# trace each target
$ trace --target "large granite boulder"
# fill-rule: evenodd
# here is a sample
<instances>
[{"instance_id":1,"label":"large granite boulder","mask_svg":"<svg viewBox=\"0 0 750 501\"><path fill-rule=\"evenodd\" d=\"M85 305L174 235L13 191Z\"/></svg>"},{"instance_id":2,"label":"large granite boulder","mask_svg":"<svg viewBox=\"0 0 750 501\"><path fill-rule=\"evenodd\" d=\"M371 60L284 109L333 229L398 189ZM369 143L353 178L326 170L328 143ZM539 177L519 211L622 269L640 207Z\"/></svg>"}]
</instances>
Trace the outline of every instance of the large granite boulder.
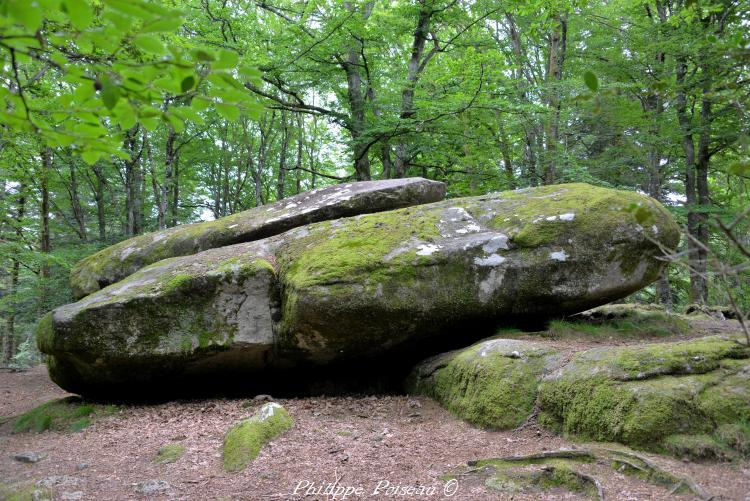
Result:
<instances>
[{"instance_id":1,"label":"large granite boulder","mask_svg":"<svg viewBox=\"0 0 750 501\"><path fill-rule=\"evenodd\" d=\"M741 433L750 419L750 348L737 338L713 336L688 341L661 343L638 346L597 348L574 355L568 364L544 377L539 387L540 421L550 428L585 439L611 442L615 441L636 447L685 455L722 457L733 449L749 454L747 432ZM731 436L739 436L743 439L732 443Z\"/></svg>"},{"instance_id":2,"label":"large granite boulder","mask_svg":"<svg viewBox=\"0 0 750 501\"><path fill-rule=\"evenodd\" d=\"M280 201L241 212L213 221L184 225L139 236L118 243L80 261L71 271L71 283L74 295L78 299L126 277L145 266L167 258L193 254L208 249L257 240L282 233L292 228L315 222L368 213L372 213L442 200L445 195L445 184L416 177L405 179L359 182L336 185L310 191Z\"/></svg>"},{"instance_id":3,"label":"large granite boulder","mask_svg":"<svg viewBox=\"0 0 750 501\"><path fill-rule=\"evenodd\" d=\"M42 320L37 333L40 349L49 356L52 378L69 391L91 393L117 384L152 383L164 377L214 373L231 369L250 370L337 362L385 355L408 344L426 346L438 335L454 336L456 342L473 342L470 331L459 329L468 322L496 323L575 313L625 296L656 280L662 268L661 247L675 248L679 237L678 227L667 211L656 201L640 194L577 184L544 187L452 200L313 224L259 241L233 245L157 262L73 304L59 308Z\"/></svg>"},{"instance_id":4,"label":"large granite boulder","mask_svg":"<svg viewBox=\"0 0 750 501\"><path fill-rule=\"evenodd\" d=\"M520 340L495 338L482 341L468 348L438 355L430 358L417 365L407 380L406 388L409 393L430 396L455 415L475 425L490 429L511 429L522 425L533 412L537 396L537 388L541 377L562 365L562 358L558 351L542 344Z\"/></svg>"}]
</instances>

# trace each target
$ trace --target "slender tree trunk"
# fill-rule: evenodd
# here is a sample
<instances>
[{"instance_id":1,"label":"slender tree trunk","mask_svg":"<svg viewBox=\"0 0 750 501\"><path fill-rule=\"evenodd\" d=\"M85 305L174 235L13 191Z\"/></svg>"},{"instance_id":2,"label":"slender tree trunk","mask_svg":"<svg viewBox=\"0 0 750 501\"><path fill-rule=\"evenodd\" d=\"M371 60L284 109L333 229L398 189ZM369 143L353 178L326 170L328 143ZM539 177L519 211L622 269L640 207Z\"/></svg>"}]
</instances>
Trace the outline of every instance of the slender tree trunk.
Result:
<instances>
[{"instance_id":1,"label":"slender tree trunk","mask_svg":"<svg viewBox=\"0 0 750 501\"><path fill-rule=\"evenodd\" d=\"M287 121L287 113L282 111L281 121L282 133L282 142L280 151L279 166L276 185L276 200L281 200L284 198L284 194L286 169L286 159L288 151L289 141L289 129Z\"/></svg>"},{"instance_id":2,"label":"slender tree trunk","mask_svg":"<svg viewBox=\"0 0 750 501\"><path fill-rule=\"evenodd\" d=\"M339 61L345 72L347 79L347 93L351 115L349 127L352 138L355 176L359 181L371 179L369 149L365 135L366 129L366 108L365 93L363 89L361 70L363 63L361 55L363 51L363 44L362 39L353 36L348 39L352 42L346 51L346 58ZM368 2L360 12L363 22L369 18L374 2ZM344 2L344 8L351 13L360 8L349 2Z\"/></svg>"},{"instance_id":3,"label":"slender tree trunk","mask_svg":"<svg viewBox=\"0 0 750 501\"><path fill-rule=\"evenodd\" d=\"M52 168L52 152L49 147L43 147L41 154L42 162L39 182L40 188L40 251L42 254L42 263L40 267L39 277L40 281L39 306L39 315L44 314L47 310L49 280L50 276L49 254L51 249L50 240L49 213L49 174Z\"/></svg>"},{"instance_id":4,"label":"slender tree trunk","mask_svg":"<svg viewBox=\"0 0 750 501\"><path fill-rule=\"evenodd\" d=\"M644 109L651 121L649 129L650 135L653 142L649 150L647 158L649 172L647 193L660 202L664 201L662 193L663 187L663 174L661 144L661 133L660 124L663 119L664 107L664 100L657 91L644 98ZM673 307L672 293L669 281L669 265L667 265L656 283L656 293L658 301L671 313ZM664 52L658 52L655 58L655 75L657 79L662 77L665 58Z\"/></svg>"},{"instance_id":5,"label":"slender tree trunk","mask_svg":"<svg viewBox=\"0 0 750 501\"><path fill-rule=\"evenodd\" d=\"M499 145L503 163L505 180L509 189L516 189L516 183L513 168L510 152L510 146L504 126L498 112L497 116L498 120Z\"/></svg>"},{"instance_id":6,"label":"slender tree trunk","mask_svg":"<svg viewBox=\"0 0 750 501\"><path fill-rule=\"evenodd\" d=\"M97 163L92 166L92 170L94 173L96 180L93 187L94 189L94 196L97 208L97 222L99 241L106 241L106 218L104 194L105 182L103 173L100 165Z\"/></svg>"},{"instance_id":7,"label":"slender tree trunk","mask_svg":"<svg viewBox=\"0 0 750 501\"><path fill-rule=\"evenodd\" d=\"M180 196L180 181L179 158L179 154L176 152L173 162L173 168L172 191L170 209L170 226L175 227L178 223L179 198Z\"/></svg>"},{"instance_id":8,"label":"slender tree trunk","mask_svg":"<svg viewBox=\"0 0 750 501\"><path fill-rule=\"evenodd\" d=\"M165 145L165 158L164 162L165 170L165 174L164 183L162 187L161 201L163 205L161 210L166 214L166 225L171 227L176 225L176 213L174 193L175 185L175 166L177 154L175 145L177 135L171 125L168 130Z\"/></svg>"},{"instance_id":9,"label":"slender tree trunk","mask_svg":"<svg viewBox=\"0 0 750 501\"><path fill-rule=\"evenodd\" d=\"M137 136L139 128L137 125L125 132L124 149L130 153L131 158L124 161L125 165L126 221L125 235L130 236L139 235L142 231L143 212L142 201L142 175L140 161L140 152L136 153L137 142L138 142Z\"/></svg>"},{"instance_id":10,"label":"slender tree trunk","mask_svg":"<svg viewBox=\"0 0 750 501\"><path fill-rule=\"evenodd\" d=\"M698 210L699 202L696 178L696 162L692 123L687 111L687 92L685 79L687 72L687 63L682 60L678 62L676 75L678 88L676 105L678 120L682 133L682 145L685 158L685 188L689 239L688 240L688 251L690 270L690 301L696 303L705 303L707 286L705 276L701 271L705 269L701 259L701 253L698 242L700 242L700 216Z\"/></svg>"},{"instance_id":11,"label":"slender tree trunk","mask_svg":"<svg viewBox=\"0 0 750 501\"><path fill-rule=\"evenodd\" d=\"M706 248L709 243L708 211L711 204L709 197L708 175L710 160L710 142L712 121L711 84L712 73L710 68L704 68L704 79L702 91L700 122L700 131L698 141L698 147L696 167L696 185L698 206L696 236L701 245L697 250L697 259L695 265L699 274L706 276L707 270L708 254ZM696 284L701 288L695 292L705 303L708 299L708 282L704 280Z\"/></svg>"},{"instance_id":12,"label":"slender tree trunk","mask_svg":"<svg viewBox=\"0 0 750 501\"><path fill-rule=\"evenodd\" d=\"M71 160L70 165L70 198L73 215L77 225L77 232L81 241L86 242L87 240L87 232L85 216L85 212L82 207L80 200L77 177L77 171L75 161Z\"/></svg>"},{"instance_id":13,"label":"slender tree trunk","mask_svg":"<svg viewBox=\"0 0 750 501\"><path fill-rule=\"evenodd\" d=\"M301 173L303 158L303 151L305 135L303 126L304 124L302 114L298 112L297 117L297 152L295 168L296 176L296 182L295 193L298 194L301 192Z\"/></svg>"},{"instance_id":14,"label":"slender tree trunk","mask_svg":"<svg viewBox=\"0 0 750 501\"><path fill-rule=\"evenodd\" d=\"M166 228L166 203L164 197L167 194L158 180L158 175L155 163L153 160L152 152L150 142L147 142L145 146L146 152L146 160L148 164L148 169L151 180L151 184L154 202L157 212L157 223L160 230ZM144 141L148 141L148 139L144 134Z\"/></svg>"},{"instance_id":15,"label":"slender tree trunk","mask_svg":"<svg viewBox=\"0 0 750 501\"><path fill-rule=\"evenodd\" d=\"M17 250L14 249L11 258L11 269L8 292L9 298L9 311L7 319L5 338L5 342L3 348L3 363L8 364L17 351L17 336L15 326L16 321L17 307L16 308L20 266L20 260ZM15 231L18 242L23 241L23 219L25 215L26 199L25 194L26 186L22 184L19 188L19 195L16 204Z\"/></svg>"},{"instance_id":16,"label":"slender tree trunk","mask_svg":"<svg viewBox=\"0 0 750 501\"><path fill-rule=\"evenodd\" d=\"M530 102L527 89L537 87L538 84L530 67L524 46L518 29L513 14L505 12L505 26L512 45L512 50L516 60L516 68L513 73L518 82L526 80L526 85L519 85L519 97L522 102ZM539 179L537 164L538 160L537 149L538 139L537 141L539 127L535 118L531 116L524 128L524 167L522 175L532 187L538 185ZM496 40L500 43L501 37L495 36Z\"/></svg>"},{"instance_id":17,"label":"slender tree trunk","mask_svg":"<svg viewBox=\"0 0 750 501\"><path fill-rule=\"evenodd\" d=\"M420 9L413 37L411 56L407 68L406 84L402 91L400 119L403 121L412 119L415 115L414 100L415 91L421 75L434 52L424 55L427 40L434 11L431 4L423 3ZM412 156L411 148L405 139L396 143L395 150L396 157L394 165L395 177L402 178L407 175Z\"/></svg>"},{"instance_id":18,"label":"slender tree trunk","mask_svg":"<svg viewBox=\"0 0 750 501\"><path fill-rule=\"evenodd\" d=\"M564 16L557 14L554 18L554 25L550 37L546 80L547 86L549 115L546 125L546 144L545 161L544 184L555 184L557 176L557 151L559 140L559 126L561 105L559 84L562 80L564 59L566 55L567 35L567 21Z\"/></svg>"}]
</instances>

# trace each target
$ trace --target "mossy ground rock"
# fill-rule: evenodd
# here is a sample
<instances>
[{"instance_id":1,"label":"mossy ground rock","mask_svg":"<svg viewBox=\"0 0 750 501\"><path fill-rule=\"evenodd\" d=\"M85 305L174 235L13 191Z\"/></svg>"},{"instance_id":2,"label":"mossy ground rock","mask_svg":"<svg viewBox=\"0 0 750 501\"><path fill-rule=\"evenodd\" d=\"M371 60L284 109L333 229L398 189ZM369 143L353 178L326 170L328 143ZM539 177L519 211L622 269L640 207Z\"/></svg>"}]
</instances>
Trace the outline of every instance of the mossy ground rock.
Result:
<instances>
[{"instance_id":1,"label":"mossy ground rock","mask_svg":"<svg viewBox=\"0 0 750 501\"><path fill-rule=\"evenodd\" d=\"M537 395L538 382L542 375L559 365L560 360L556 351L542 345L526 341L503 339L489 339L461 351L440 355L418 365L407 380L407 391L414 394L423 394L433 397L451 412L475 425L492 429L505 429L519 427L532 413Z\"/></svg>"},{"instance_id":2,"label":"mossy ground rock","mask_svg":"<svg viewBox=\"0 0 750 501\"><path fill-rule=\"evenodd\" d=\"M384 355L407 344L423 346L431 338L456 332L468 322L495 324L508 319L533 319L575 313L627 295L655 280L662 267L660 246L675 247L680 234L674 220L658 202L639 194L570 183L448 201L312 224L274 237L160 261L71 305L59 308L40 323L37 336L40 349L50 356L50 373L56 382L72 392L90 392L94 387L106 391L107 385L152 384L166 374L221 372L229 368L251 370L308 363L319 364Z\"/></svg>"},{"instance_id":3,"label":"mossy ground rock","mask_svg":"<svg viewBox=\"0 0 750 501\"><path fill-rule=\"evenodd\" d=\"M445 194L445 186L441 183L420 178L359 182L318 189L213 221L180 226L132 238L105 249L79 262L71 272L71 284L76 298L80 298L127 277L145 266L167 258L192 254L209 249L256 240L281 233L292 228L319 221L398 208L442 200Z\"/></svg>"},{"instance_id":4,"label":"mossy ground rock","mask_svg":"<svg viewBox=\"0 0 750 501\"><path fill-rule=\"evenodd\" d=\"M750 349L737 339L712 336L688 341L626 347L594 349L575 355L567 365L545 377L539 388L540 421L555 430L597 441L615 441L642 448L685 455L692 449L696 456L716 456L733 447L739 451L743 446L743 438L731 442L717 433L721 425L735 425L736 429L742 430L741 425L750 421ZM709 441L715 445L714 452L707 452Z\"/></svg>"},{"instance_id":5,"label":"mossy ground rock","mask_svg":"<svg viewBox=\"0 0 750 501\"><path fill-rule=\"evenodd\" d=\"M241 471L253 460L257 457L263 446L289 429L293 426L293 420L281 405L272 402L263 405L259 411L250 418L242 421L233 426L225 435L222 454L224 468L228 471Z\"/></svg>"}]
</instances>

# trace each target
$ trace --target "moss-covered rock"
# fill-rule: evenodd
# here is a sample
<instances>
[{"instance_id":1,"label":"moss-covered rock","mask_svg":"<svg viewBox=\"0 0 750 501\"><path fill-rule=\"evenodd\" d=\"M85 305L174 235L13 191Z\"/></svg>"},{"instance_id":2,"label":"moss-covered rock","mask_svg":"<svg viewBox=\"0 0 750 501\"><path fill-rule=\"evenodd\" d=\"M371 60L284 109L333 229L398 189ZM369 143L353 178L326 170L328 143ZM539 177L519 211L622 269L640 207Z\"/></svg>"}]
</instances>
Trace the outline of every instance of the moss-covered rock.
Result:
<instances>
[{"instance_id":1,"label":"moss-covered rock","mask_svg":"<svg viewBox=\"0 0 750 501\"><path fill-rule=\"evenodd\" d=\"M322 364L382 355L395 349L459 330L468 322L497 323L511 319L534 319L571 314L626 296L656 279L663 265L660 247L674 248L680 235L673 219L658 202L640 194L571 183L448 201L312 224L269 238L159 261L73 304L59 308L40 322L37 333L40 350L49 355L50 374L57 383L72 392L89 393L115 385L149 385L165 377L292 366L304 363Z\"/></svg>"},{"instance_id":2,"label":"moss-covered rock","mask_svg":"<svg viewBox=\"0 0 750 501\"><path fill-rule=\"evenodd\" d=\"M224 439L222 455L224 468L231 472L241 471L253 460L257 457L263 446L289 429L293 426L293 420L282 406L273 402L263 405L255 415L236 424L227 432Z\"/></svg>"},{"instance_id":3,"label":"moss-covered rock","mask_svg":"<svg viewBox=\"0 0 750 501\"><path fill-rule=\"evenodd\" d=\"M337 185L311 191L273 203L241 212L213 221L180 226L135 237L107 248L79 262L71 271L71 283L75 298L80 298L118 281L148 265L167 258L193 254L208 249L257 240L281 233L292 228L319 221L398 208L441 200L445 194L445 184L420 178L362 182Z\"/></svg>"},{"instance_id":4,"label":"moss-covered rock","mask_svg":"<svg viewBox=\"0 0 750 501\"><path fill-rule=\"evenodd\" d=\"M37 328L37 342L40 349L50 356L47 361L50 375L57 384L69 391L82 394L106 395L110 386L148 387L163 378L210 371L219 366L229 371L238 367L263 368L273 346L273 329L275 271L269 260L275 259L262 241L243 244L243 253L229 246L191 256L165 260L140 270L127 278L77 302L57 309L42 319Z\"/></svg>"},{"instance_id":5,"label":"moss-covered rock","mask_svg":"<svg viewBox=\"0 0 750 501\"><path fill-rule=\"evenodd\" d=\"M663 265L659 244L672 249L679 240L678 226L659 203L640 194L576 184L543 187L447 201L311 226L297 238L284 240L279 255L283 315L278 327L279 352L307 353L307 357L323 364L337 358L360 355L364 350L385 350L401 343L460 328L468 320L539 319L581 311L626 296L656 279ZM631 210L635 205L650 215L648 226Z\"/></svg>"},{"instance_id":6,"label":"moss-covered rock","mask_svg":"<svg viewBox=\"0 0 750 501\"><path fill-rule=\"evenodd\" d=\"M434 398L453 414L475 425L492 429L505 429L518 427L532 414L537 395L537 388L540 377L560 363L560 359L556 351L536 343L504 339L489 339L463 350L440 355L419 364L407 380L407 392L415 394L422 394Z\"/></svg>"},{"instance_id":7,"label":"moss-covered rock","mask_svg":"<svg viewBox=\"0 0 750 501\"><path fill-rule=\"evenodd\" d=\"M614 348L610 347L591 350L575 355L567 365L545 377L539 388L540 422L555 430L596 441L615 441L649 450L678 452L681 447L686 450L691 443L698 448L699 436L715 434L718 425L746 422L750 419L750 348L735 339L720 337L708 337L689 341Z\"/></svg>"}]
</instances>

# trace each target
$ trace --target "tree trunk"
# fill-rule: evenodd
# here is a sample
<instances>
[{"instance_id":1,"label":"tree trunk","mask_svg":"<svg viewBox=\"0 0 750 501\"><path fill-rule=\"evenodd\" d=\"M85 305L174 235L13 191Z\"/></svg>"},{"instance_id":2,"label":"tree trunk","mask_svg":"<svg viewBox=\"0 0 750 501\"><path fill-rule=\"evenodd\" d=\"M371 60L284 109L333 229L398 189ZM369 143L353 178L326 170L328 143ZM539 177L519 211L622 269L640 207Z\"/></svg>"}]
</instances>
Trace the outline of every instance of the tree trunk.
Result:
<instances>
[{"instance_id":1,"label":"tree trunk","mask_svg":"<svg viewBox=\"0 0 750 501\"><path fill-rule=\"evenodd\" d=\"M346 51L346 58L339 61L346 74L347 80L347 92L351 116L349 127L352 138L355 176L358 181L371 180L369 149L365 135L366 129L366 109L365 94L362 88L362 78L361 74L363 45L362 39L352 36L348 39L352 42ZM373 2L368 2L360 13L364 23L371 14ZM353 12L359 8L349 2L345 2L344 6L347 11Z\"/></svg>"},{"instance_id":2,"label":"tree trunk","mask_svg":"<svg viewBox=\"0 0 750 501\"><path fill-rule=\"evenodd\" d=\"M86 242L87 240L87 231L85 217L85 212L82 207L79 194L76 168L75 161L71 159L70 166L70 198L73 215L77 225L77 232L81 241Z\"/></svg>"},{"instance_id":3,"label":"tree trunk","mask_svg":"<svg viewBox=\"0 0 750 501\"><path fill-rule=\"evenodd\" d=\"M697 224L696 231L696 237L701 244L697 250L697 257L695 265L699 274L706 276L707 270L708 254L706 249L709 244L708 212L711 203L709 197L708 173L710 161L710 143L712 120L712 105L710 96L711 90L711 68L704 68L704 79L702 93L700 121L700 132L698 140L698 150L696 168L696 184L698 208L696 220ZM695 285L699 287L695 292L696 296L700 297L704 304L708 299L708 284L705 279Z\"/></svg>"},{"instance_id":4,"label":"tree trunk","mask_svg":"<svg viewBox=\"0 0 750 501\"><path fill-rule=\"evenodd\" d=\"M415 115L414 102L414 96L417 84L432 54L424 58L424 52L432 18L434 11L426 4L422 4L419 14L413 37L411 56L408 64L406 84L402 91L400 120L410 120ZM394 164L395 178L402 178L407 175L412 156L411 148L405 140L401 140L395 147L396 158Z\"/></svg>"},{"instance_id":5,"label":"tree trunk","mask_svg":"<svg viewBox=\"0 0 750 501\"><path fill-rule=\"evenodd\" d=\"M499 116L499 112L496 115L498 119L499 147L501 153L504 169L504 174L507 184L508 189L516 189L516 183L513 168L510 152L510 146L508 141L508 137L506 133L505 128Z\"/></svg>"},{"instance_id":6,"label":"tree trunk","mask_svg":"<svg viewBox=\"0 0 750 501\"><path fill-rule=\"evenodd\" d=\"M285 179L286 171L286 160L289 141L289 129L287 121L287 116L286 112L282 111L281 121L282 131L282 142L280 151L279 166L276 185L276 200L282 200L284 197Z\"/></svg>"},{"instance_id":7,"label":"tree trunk","mask_svg":"<svg viewBox=\"0 0 750 501\"><path fill-rule=\"evenodd\" d=\"M93 186L94 196L97 208L97 221L99 240L104 242L106 239L106 219L104 195L105 181L101 166L97 163L92 166L96 181Z\"/></svg>"},{"instance_id":8,"label":"tree trunk","mask_svg":"<svg viewBox=\"0 0 750 501\"><path fill-rule=\"evenodd\" d=\"M647 96L643 101L644 110L651 121L649 132L653 143L650 147L647 158L648 166L648 187L647 191L649 195L660 202L664 201L662 193L663 187L663 174L661 144L661 136L660 124L663 119L664 107L664 101L660 93L654 92ZM667 265L656 283L656 293L658 301L671 313L673 307L672 293L669 281L669 265ZM662 78L665 52L657 52L655 59L655 79ZM658 12L663 23L663 11L657 3Z\"/></svg>"},{"instance_id":9,"label":"tree trunk","mask_svg":"<svg viewBox=\"0 0 750 501\"><path fill-rule=\"evenodd\" d=\"M705 304L707 287L705 272L705 263L701 260L702 253L700 247L700 215L698 211L699 201L696 179L696 166L695 147L691 120L687 111L687 99L685 78L687 73L687 63L683 60L678 61L676 76L678 89L676 100L676 105L678 120L682 133L682 145L685 158L685 185L686 203L688 211L688 255L690 270L690 302Z\"/></svg>"},{"instance_id":10,"label":"tree trunk","mask_svg":"<svg viewBox=\"0 0 750 501\"><path fill-rule=\"evenodd\" d=\"M8 364L15 354L17 350L17 336L15 327L17 307L16 308L20 266L20 260L18 255L18 251L14 248L11 259L11 266L10 281L8 290L9 302L9 310L6 327L5 340L2 359L4 364ZM19 195L16 204L15 231L17 239L19 243L23 240L23 219L25 215L25 207L26 201L25 192L26 186L22 184L19 188Z\"/></svg>"},{"instance_id":11,"label":"tree trunk","mask_svg":"<svg viewBox=\"0 0 750 501\"><path fill-rule=\"evenodd\" d=\"M162 192L161 199L163 206L163 211L167 216L166 225L171 227L176 225L176 203L174 194L175 188L175 168L177 153L175 145L177 135L171 125L168 130L165 145L165 161L164 159L165 172L164 183L162 187Z\"/></svg>"},{"instance_id":12,"label":"tree trunk","mask_svg":"<svg viewBox=\"0 0 750 501\"><path fill-rule=\"evenodd\" d=\"M139 235L142 231L143 214L142 193L142 175L140 163L140 153L136 153L138 126L138 124L125 132L124 149L129 152L131 158L124 161L125 165L126 218L126 223L125 234L129 236Z\"/></svg>"},{"instance_id":13,"label":"tree trunk","mask_svg":"<svg viewBox=\"0 0 750 501\"><path fill-rule=\"evenodd\" d=\"M298 194L301 192L301 173L303 157L303 148L305 136L304 131L304 124L302 114L298 112L297 117L297 152L295 168L296 176L296 182L295 193Z\"/></svg>"},{"instance_id":14,"label":"tree trunk","mask_svg":"<svg viewBox=\"0 0 750 501\"><path fill-rule=\"evenodd\" d=\"M40 177L39 181L40 189L40 251L42 254L42 260L39 275L40 284L39 303L38 311L40 316L47 312L48 290L50 274L49 255L51 249L50 240L49 213L49 174L52 168L52 152L49 147L43 147L41 154L42 160Z\"/></svg>"},{"instance_id":15,"label":"tree trunk","mask_svg":"<svg viewBox=\"0 0 750 501\"><path fill-rule=\"evenodd\" d=\"M559 140L559 125L561 105L559 85L562 79L564 62L566 54L567 36L567 21L564 16L557 14L553 18L554 25L550 35L548 59L546 76L549 114L546 126L546 142L544 184L555 184L557 176L557 151Z\"/></svg>"},{"instance_id":16,"label":"tree trunk","mask_svg":"<svg viewBox=\"0 0 750 501\"><path fill-rule=\"evenodd\" d=\"M154 202L157 212L157 223L160 230L166 228L166 204L164 198L166 194L162 186L158 180L158 175L155 164L153 160L151 147L146 135L144 134L145 147L146 151L146 160L148 164L148 171L151 178L151 183Z\"/></svg>"}]
</instances>

